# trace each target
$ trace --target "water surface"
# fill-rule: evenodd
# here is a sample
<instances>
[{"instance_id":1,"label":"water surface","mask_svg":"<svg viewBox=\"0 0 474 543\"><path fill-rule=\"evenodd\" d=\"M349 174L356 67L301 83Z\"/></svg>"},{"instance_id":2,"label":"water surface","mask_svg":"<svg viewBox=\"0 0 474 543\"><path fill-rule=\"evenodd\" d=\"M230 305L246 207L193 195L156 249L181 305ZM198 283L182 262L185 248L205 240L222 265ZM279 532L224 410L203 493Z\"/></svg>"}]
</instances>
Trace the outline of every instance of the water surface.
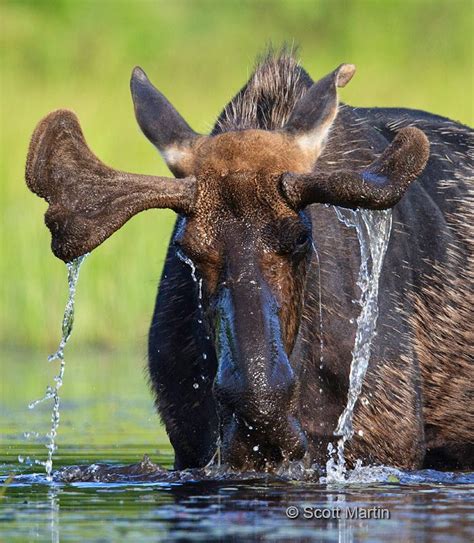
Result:
<instances>
[{"instance_id":1,"label":"water surface","mask_svg":"<svg viewBox=\"0 0 474 543\"><path fill-rule=\"evenodd\" d=\"M54 483L48 484L43 466L27 465L26 458L44 460L47 455L47 439L41 436L49 431L51 406L46 403L31 412L27 406L45 387L57 368L45 364L43 353L1 353L3 379L0 390L0 493L0 541L329 541L347 542L474 541L474 474L442 474L438 472L401 473L390 470L363 469L356 475L350 485L322 485L317 474L311 479L296 470L293 474L298 480L252 473L239 475L219 471L175 473L163 471L172 467L172 451L156 416L143 373L144 355L135 353L81 352L72 346L68 358L67 375L61 393L61 422L54 464ZM361 515L370 510L375 511L375 518L348 519L343 512L348 511ZM298 507L298 519L288 519L286 511L289 506ZM25 437L23 432L40 432L40 437ZM151 458L140 466L145 454ZM58 473L67 468L67 478ZM332 518L313 518L318 515Z\"/></svg>"}]
</instances>

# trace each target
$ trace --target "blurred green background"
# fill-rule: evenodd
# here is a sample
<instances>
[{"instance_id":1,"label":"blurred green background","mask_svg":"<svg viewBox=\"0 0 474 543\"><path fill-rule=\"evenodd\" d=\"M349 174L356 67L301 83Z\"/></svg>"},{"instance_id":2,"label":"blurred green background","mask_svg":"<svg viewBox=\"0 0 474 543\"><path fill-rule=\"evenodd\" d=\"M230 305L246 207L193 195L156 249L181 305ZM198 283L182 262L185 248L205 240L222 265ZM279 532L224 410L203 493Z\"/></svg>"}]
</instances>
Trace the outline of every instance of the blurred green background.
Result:
<instances>
[{"instance_id":1,"label":"blurred green background","mask_svg":"<svg viewBox=\"0 0 474 543\"><path fill-rule=\"evenodd\" d=\"M467 124L473 124L473 0L291 0L255 1L215 0L133 1L95 0L2 0L0 16L1 85L0 162L1 249L0 268L0 339L3 373L2 399L7 403L19 397L18 367L28 363L28 402L41 392L48 378L43 355L55 348L67 292L65 266L49 252L50 236L42 221L46 203L29 192L24 184L24 164L29 138L38 120L50 111L62 107L73 109L80 119L89 145L106 164L127 171L166 174L166 167L136 125L129 93L129 73L138 63L197 131L208 132L221 108L246 81L256 57L269 42L299 44L302 63L315 79L345 61L357 64L358 74L342 94L342 100L356 106L404 106L432 111ZM154 210L136 217L89 257L82 268L77 295L77 315L71 348L80 363L79 350L86 349L83 360L93 360L90 377L66 376L67 387L77 386L77 398L94 386L98 394L111 389L120 398L126 385L128 398L141 395L146 386L140 371L144 365L147 330L174 216L172 212ZM114 381L117 371L133 374L132 380Z\"/></svg>"}]
</instances>

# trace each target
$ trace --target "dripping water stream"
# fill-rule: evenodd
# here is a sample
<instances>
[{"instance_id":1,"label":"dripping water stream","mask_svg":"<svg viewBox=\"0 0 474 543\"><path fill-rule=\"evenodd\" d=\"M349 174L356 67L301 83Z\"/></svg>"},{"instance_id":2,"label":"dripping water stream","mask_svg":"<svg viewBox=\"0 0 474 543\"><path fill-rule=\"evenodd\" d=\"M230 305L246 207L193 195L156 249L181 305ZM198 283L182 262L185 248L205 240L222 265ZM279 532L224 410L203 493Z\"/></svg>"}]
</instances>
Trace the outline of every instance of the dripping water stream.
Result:
<instances>
[{"instance_id":1,"label":"dripping water stream","mask_svg":"<svg viewBox=\"0 0 474 543\"><path fill-rule=\"evenodd\" d=\"M335 207L336 217L348 227L355 228L360 248L360 267L358 276L357 285L360 289L360 296L357 302L361 308L357 321L356 336L352 356L347 404L339 419L337 427L334 434L340 437L337 444L337 452L331 443L328 449L330 457L327 463L327 481L340 482L345 480L346 469L344 454L345 443L354 435L353 422L353 414L354 408L360 394L370 358L372 342L376 334L376 327L378 315L378 301L379 283L382 266L390 237L392 218L390 210L379 211L365 210L349 210Z\"/></svg>"},{"instance_id":2,"label":"dripping water stream","mask_svg":"<svg viewBox=\"0 0 474 543\"><path fill-rule=\"evenodd\" d=\"M49 399L53 399L53 406L51 416L51 427L47 437L48 438L46 446L48 452L48 456L46 461L35 460L34 463L44 465L48 481L52 482L53 455L57 449L56 440L60 419L60 401L59 390L62 386L64 377L65 365L64 350L72 332L74 320L74 306L76 289L80 268L87 255L87 253L67 263L69 292L67 301L64 312L62 324L62 335L57 351L48 357L49 363L59 359L59 372L54 378L54 384L47 386L46 393L43 397L30 403L28 409L33 409L39 404ZM18 457L21 464L25 461L22 457Z\"/></svg>"},{"instance_id":3,"label":"dripping water stream","mask_svg":"<svg viewBox=\"0 0 474 543\"><path fill-rule=\"evenodd\" d=\"M202 292L202 278L198 279L196 267L193 261L182 252L178 250L176 254L182 262L189 266L191 273L191 278L198 288L198 317L197 321L199 325L203 325L203 310L202 301L203 297ZM219 469L221 466L221 429L219 425L216 447L216 451L207 465L205 469L211 469L215 464ZM207 356L206 352L202 354L203 359L206 360ZM193 386L195 389L200 387L196 382ZM206 334L206 340L210 341L210 336Z\"/></svg>"}]
</instances>

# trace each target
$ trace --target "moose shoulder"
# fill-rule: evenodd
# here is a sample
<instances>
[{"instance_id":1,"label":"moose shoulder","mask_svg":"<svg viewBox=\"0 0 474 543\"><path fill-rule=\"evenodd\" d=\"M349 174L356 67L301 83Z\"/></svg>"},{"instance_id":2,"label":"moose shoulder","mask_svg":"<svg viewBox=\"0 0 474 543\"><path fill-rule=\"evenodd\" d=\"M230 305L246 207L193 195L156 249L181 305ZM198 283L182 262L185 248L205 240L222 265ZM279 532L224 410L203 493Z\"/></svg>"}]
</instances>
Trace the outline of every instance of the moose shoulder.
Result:
<instances>
[{"instance_id":1,"label":"moose shoulder","mask_svg":"<svg viewBox=\"0 0 474 543\"><path fill-rule=\"evenodd\" d=\"M324 464L327 448L346 403L357 313L359 248L355 233L339 221L332 206L375 209L393 208L393 229L381 276L378 329L362 391L354 416L355 435L347 445L348 458L403 467L472 467L474 462L474 381L472 353L472 284L473 278L472 131L467 127L428 113L402 109L360 109L338 103L338 88L347 85L356 68L345 63L315 84L289 53L265 56L243 89L226 105L210 135L197 135L138 67L132 73L131 88L137 120L144 134L155 145L178 180L119 172L104 165L88 148L75 115L68 111L53 112L40 122L31 140L26 169L27 186L50 203L45 220L52 233L52 251L65 262L95 248L138 212L152 208L171 208L179 214L167 255L149 335L149 371L158 409L176 453L175 468L205 466L220 446L223 460L236 469L272 469L283 462L304 458Z\"/></svg>"}]
</instances>

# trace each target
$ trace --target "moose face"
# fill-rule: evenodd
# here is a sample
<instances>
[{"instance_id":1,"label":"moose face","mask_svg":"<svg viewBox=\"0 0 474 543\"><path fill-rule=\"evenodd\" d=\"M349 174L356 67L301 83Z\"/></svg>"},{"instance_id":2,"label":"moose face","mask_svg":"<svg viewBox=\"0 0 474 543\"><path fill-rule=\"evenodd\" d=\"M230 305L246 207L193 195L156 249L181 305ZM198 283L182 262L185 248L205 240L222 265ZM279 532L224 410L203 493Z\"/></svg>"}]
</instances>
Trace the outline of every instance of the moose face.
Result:
<instances>
[{"instance_id":1,"label":"moose face","mask_svg":"<svg viewBox=\"0 0 474 543\"><path fill-rule=\"evenodd\" d=\"M223 281L233 282L222 278L232 273L237 279L243 272L240 267L254 263L262 278L272 286L280 307L298 306L294 278L300 276L296 272L304 267L304 262L310 246L310 230L303 214L291 208L281 190L281 176L285 171L302 169L305 165L296 146L288 143L284 135L255 130L226 133L202 142L195 151L195 162L196 192L192 214L188 218L184 229L176 238L175 243L184 254L193 261L204 281L205 291L209 296L216 296ZM287 350L291 350L296 328L289 318L284 334ZM310 171L311 163L307 160L306 169Z\"/></svg>"},{"instance_id":2,"label":"moose face","mask_svg":"<svg viewBox=\"0 0 474 543\"><path fill-rule=\"evenodd\" d=\"M203 282L203 303L218 357L218 372L214 386L222 427L225 460L240 469L245 462L262 463L264 459L278 461L284 456L295 458L304 454L305 441L296 419L295 403L297 383L289 359L299 325L302 289L307 259L311 246L311 233L305 217L290 207L281 191L280 178L285 171L301 169L305 162L296 146L288 142L285 135L261 131L244 131L235 133L226 133L200 143L195 150L194 169L197 185L193 211L175 240L178 250L191 260ZM312 167L308 160L307 171Z\"/></svg>"},{"instance_id":3,"label":"moose face","mask_svg":"<svg viewBox=\"0 0 474 543\"><path fill-rule=\"evenodd\" d=\"M131 174L111 169L98 160L88 148L75 115L68 111L55 111L40 122L31 140L25 176L30 189L50 203L45 222L52 232L52 250L66 262L95 248L137 213L145 209L167 207L184 216L183 226L174 239L178 255L193 263L203 283L203 307L216 350L218 366L214 389L222 425L225 460L237 468L303 457L306 440L297 419L296 402L299 387L289 360L299 328L304 280L311 249L311 227L304 214L305 207L316 202L345 206L380 209L394 206L411 182L423 170L429 154L426 136L416 128L403 128L382 155L362 172L345 170L329 173L313 170L338 110L337 88L345 85L354 73L353 65L343 65L311 87L297 103L284 128L277 131L253 130L230 131L212 136L197 135L138 67L132 73L131 87L137 120L146 137L157 147L177 179Z\"/></svg>"}]
</instances>

